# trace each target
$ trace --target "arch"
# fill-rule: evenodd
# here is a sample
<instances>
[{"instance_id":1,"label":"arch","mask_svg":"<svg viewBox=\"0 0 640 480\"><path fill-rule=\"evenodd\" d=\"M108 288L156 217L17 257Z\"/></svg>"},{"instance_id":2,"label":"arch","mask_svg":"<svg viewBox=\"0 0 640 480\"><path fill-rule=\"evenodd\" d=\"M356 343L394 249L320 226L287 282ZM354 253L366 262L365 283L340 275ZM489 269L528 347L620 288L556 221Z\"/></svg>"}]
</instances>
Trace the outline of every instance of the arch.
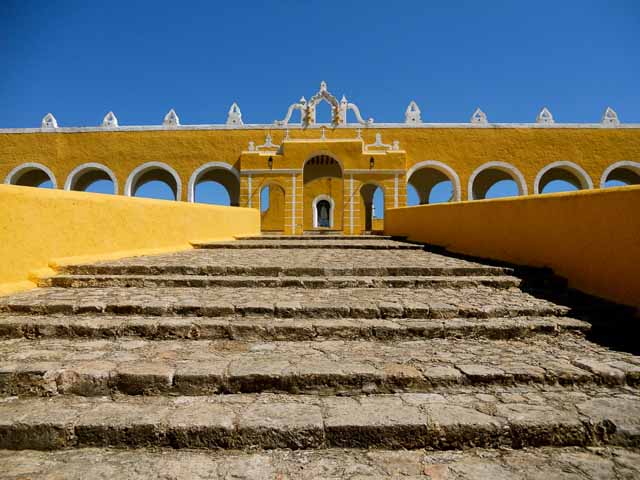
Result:
<instances>
[{"instance_id":1,"label":"arch","mask_svg":"<svg viewBox=\"0 0 640 480\"><path fill-rule=\"evenodd\" d=\"M563 180L574 185L579 189L593 189L593 183L587 172L581 167L573 162L565 161L557 161L543 167L536 176L534 183L534 194L540 194L546 185L553 180Z\"/></svg>"},{"instance_id":2,"label":"arch","mask_svg":"<svg viewBox=\"0 0 640 480\"><path fill-rule=\"evenodd\" d=\"M151 174L157 170L169 175L173 180L175 185L171 186L177 202L181 199L182 190L182 186L180 178L176 171L168 165L162 162L147 162L135 168L128 177L125 184L124 193L127 196L134 196L139 186L138 184L140 180L146 180L145 177L149 177L149 181L155 179Z\"/></svg>"},{"instance_id":3,"label":"arch","mask_svg":"<svg viewBox=\"0 0 640 480\"><path fill-rule=\"evenodd\" d=\"M600 188L605 188L607 180L617 180L626 183L630 185L635 184L640 184L640 162L626 161L619 161L606 168L601 177L600 182Z\"/></svg>"},{"instance_id":4,"label":"arch","mask_svg":"<svg viewBox=\"0 0 640 480\"><path fill-rule=\"evenodd\" d=\"M426 194L427 201L430 193L434 186L442 181L442 176L446 177L452 183L453 189L453 196L452 201L460 201L462 196L461 191L461 185L459 177L455 170L442 162L433 160L426 160L418 163L411 167L406 174L407 184L411 184L411 180L412 176L422 170L430 169L435 170L443 175L438 175L432 176L432 178L426 179L425 186L427 190ZM412 184L417 192L421 191L416 186Z\"/></svg>"},{"instance_id":5,"label":"arch","mask_svg":"<svg viewBox=\"0 0 640 480\"><path fill-rule=\"evenodd\" d=\"M518 195L527 195L528 192L526 183L523 175L516 167L506 162L494 161L483 164L474 171L469 179L468 186L468 199L471 200L483 199L491 186L497 182L503 180L513 180L516 184L518 188ZM482 185L475 185L476 180L479 176L482 180Z\"/></svg>"},{"instance_id":6,"label":"arch","mask_svg":"<svg viewBox=\"0 0 640 480\"><path fill-rule=\"evenodd\" d=\"M364 219L363 225L363 231L372 231L373 229L374 218L383 218L384 214L385 190L382 185L374 181L368 181L360 186L359 191L360 197L361 219ZM382 200L383 216L374 217L374 209L375 211L374 198L376 193L379 189L382 195Z\"/></svg>"},{"instance_id":7,"label":"arch","mask_svg":"<svg viewBox=\"0 0 640 480\"><path fill-rule=\"evenodd\" d=\"M97 180L105 179L105 176L113 182L114 194L118 194L118 185L116 177L113 171L104 165L97 163L92 162L82 164L73 169L68 176L65 182L64 189L67 190L78 190L83 191L92 183ZM89 176L89 178L84 178L85 176Z\"/></svg>"},{"instance_id":8,"label":"arch","mask_svg":"<svg viewBox=\"0 0 640 480\"><path fill-rule=\"evenodd\" d=\"M314 228L320 228L319 226L318 211L317 206L319 202L323 201L327 201L330 205L329 214L329 228L334 228L334 222L335 202L329 195L322 194L315 197L312 202L313 220L313 224Z\"/></svg>"},{"instance_id":9,"label":"arch","mask_svg":"<svg viewBox=\"0 0 640 480\"><path fill-rule=\"evenodd\" d=\"M29 162L20 165L11 170L5 179L5 184L17 185L21 185L20 180L31 180L33 181L28 183L35 183L36 180L42 180L42 174L46 175L52 183L52 188L57 188L57 181L55 176L49 168L42 164L34 162ZM25 186L38 186L36 185L23 185Z\"/></svg>"},{"instance_id":10,"label":"arch","mask_svg":"<svg viewBox=\"0 0 640 480\"><path fill-rule=\"evenodd\" d=\"M269 180L260 186L258 198L259 198L259 206L261 217L261 230L265 232L282 232L285 228L285 204L286 196L285 189L279 182ZM263 209L262 197L265 189L268 189L268 207Z\"/></svg>"},{"instance_id":11,"label":"arch","mask_svg":"<svg viewBox=\"0 0 640 480\"><path fill-rule=\"evenodd\" d=\"M231 205L239 206L240 184L240 172L228 163L215 161L206 163L197 168L192 174L188 182L187 201L191 202L195 202L195 189L197 184L201 181L212 180L217 182L224 186L229 195ZM217 172L225 172L219 175L210 175L210 172Z\"/></svg>"},{"instance_id":12,"label":"arch","mask_svg":"<svg viewBox=\"0 0 640 480\"><path fill-rule=\"evenodd\" d=\"M318 166L326 165L329 175L324 175L326 176L343 177L344 168L341 161L331 153L326 151L320 151L308 156L304 161L302 170L303 172L303 181L305 182L313 180L316 178L321 178L322 175L311 178L307 178L307 169L315 166L315 162L325 162L323 163L319 163ZM334 161L336 165L332 165Z\"/></svg>"}]
</instances>

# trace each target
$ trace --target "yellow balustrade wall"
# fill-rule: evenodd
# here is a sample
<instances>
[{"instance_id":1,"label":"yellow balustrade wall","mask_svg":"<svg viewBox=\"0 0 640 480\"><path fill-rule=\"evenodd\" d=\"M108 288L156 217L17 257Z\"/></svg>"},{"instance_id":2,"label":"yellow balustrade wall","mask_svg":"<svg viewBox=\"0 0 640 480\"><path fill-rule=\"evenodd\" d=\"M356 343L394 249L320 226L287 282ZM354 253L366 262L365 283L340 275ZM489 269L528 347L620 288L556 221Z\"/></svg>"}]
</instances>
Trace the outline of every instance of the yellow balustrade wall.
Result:
<instances>
[{"instance_id":1,"label":"yellow balustrade wall","mask_svg":"<svg viewBox=\"0 0 640 480\"><path fill-rule=\"evenodd\" d=\"M386 234L407 236L413 240L444 247L453 252L505 261L523 265L552 268L556 273L568 279L570 286L585 292L618 302L640 308L640 186L596 190L445 204L438 204L392 209L385 212L384 230Z\"/></svg>"},{"instance_id":2,"label":"yellow balustrade wall","mask_svg":"<svg viewBox=\"0 0 640 480\"><path fill-rule=\"evenodd\" d=\"M237 235L255 235L260 233L260 210L253 209L135 198L110 195L0 185L0 293L7 293L35 286L28 280L61 262L92 261L129 255L181 250L191 248L190 242L229 239Z\"/></svg>"}]
</instances>

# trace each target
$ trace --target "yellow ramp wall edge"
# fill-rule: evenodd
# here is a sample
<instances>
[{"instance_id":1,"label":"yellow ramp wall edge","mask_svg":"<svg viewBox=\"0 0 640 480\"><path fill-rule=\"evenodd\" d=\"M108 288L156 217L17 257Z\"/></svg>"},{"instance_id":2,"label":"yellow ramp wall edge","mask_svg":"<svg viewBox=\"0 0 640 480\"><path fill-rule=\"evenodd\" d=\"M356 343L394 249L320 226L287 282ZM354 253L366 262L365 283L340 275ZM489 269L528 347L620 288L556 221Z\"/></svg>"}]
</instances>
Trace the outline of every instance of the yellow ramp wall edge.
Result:
<instances>
[{"instance_id":1,"label":"yellow ramp wall edge","mask_svg":"<svg viewBox=\"0 0 640 480\"><path fill-rule=\"evenodd\" d=\"M568 279L570 286L585 292L620 303L640 308L640 186L625 187L458 203L426 205L393 209L385 211L384 234L406 236L413 240L444 247L453 252L538 267L550 267L558 274Z\"/></svg>"},{"instance_id":2,"label":"yellow ramp wall edge","mask_svg":"<svg viewBox=\"0 0 640 480\"><path fill-rule=\"evenodd\" d=\"M192 248L190 242L228 240L238 235L260 235L260 215L257 209L229 207L78 192L0 185L0 294L7 294L33 287L38 277L49 275L62 265L73 263L86 263L138 255L158 254Z\"/></svg>"}]
</instances>

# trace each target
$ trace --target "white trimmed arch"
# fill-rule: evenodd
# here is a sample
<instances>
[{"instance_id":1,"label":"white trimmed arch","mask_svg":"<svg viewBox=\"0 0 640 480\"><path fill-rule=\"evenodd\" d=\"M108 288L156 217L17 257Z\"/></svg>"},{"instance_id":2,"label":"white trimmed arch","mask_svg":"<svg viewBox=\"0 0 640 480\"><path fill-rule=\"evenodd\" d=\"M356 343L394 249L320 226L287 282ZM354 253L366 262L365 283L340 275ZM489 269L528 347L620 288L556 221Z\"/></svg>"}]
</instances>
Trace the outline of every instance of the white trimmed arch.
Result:
<instances>
[{"instance_id":1,"label":"white trimmed arch","mask_svg":"<svg viewBox=\"0 0 640 480\"><path fill-rule=\"evenodd\" d=\"M329 218L329 228L334 228L334 222L335 202L329 195L321 194L314 198L312 202L313 222L313 227L318 229L318 218L317 205L320 201L324 200L328 201L330 205Z\"/></svg>"},{"instance_id":2,"label":"white trimmed arch","mask_svg":"<svg viewBox=\"0 0 640 480\"><path fill-rule=\"evenodd\" d=\"M73 169L68 176L65 182L64 189L67 190L72 190L73 187L78 179L84 174L94 170L98 170L105 173L110 178L113 183L114 189L114 194L118 194L119 189L117 180L114 172L106 166L102 164L93 162L89 162L80 165Z\"/></svg>"},{"instance_id":3,"label":"white trimmed arch","mask_svg":"<svg viewBox=\"0 0 640 480\"><path fill-rule=\"evenodd\" d=\"M37 170L43 171L47 175L51 181L54 189L57 188L57 181L55 176L49 168L42 164L34 162L27 162L16 167L9 172L5 179L4 184L10 184L15 185L15 183L21 176L30 171Z\"/></svg>"},{"instance_id":4,"label":"white trimmed arch","mask_svg":"<svg viewBox=\"0 0 640 480\"><path fill-rule=\"evenodd\" d=\"M580 183L580 189L593 189L593 183L587 172L581 166L569 161L557 161L543 167L536 176L534 182L534 194L540 194L541 192L540 183L544 175L552 169L558 169L566 171L574 175Z\"/></svg>"},{"instance_id":5,"label":"white trimmed arch","mask_svg":"<svg viewBox=\"0 0 640 480\"><path fill-rule=\"evenodd\" d=\"M319 150L306 157L303 163L303 171L305 165L311 160L317 157L329 157L338 163L338 164L343 175L345 169L340 159L334 154L328 150Z\"/></svg>"},{"instance_id":6,"label":"white trimmed arch","mask_svg":"<svg viewBox=\"0 0 640 480\"><path fill-rule=\"evenodd\" d=\"M240 172L228 163L215 161L206 163L197 168L192 174L188 182L187 199L188 202L195 202L195 188L201 176L211 170L224 170L229 172L234 175L240 185ZM229 192L230 198L232 194Z\"/></svg>"},{"instance_id":7,"label":"white trimmed arch","mask_svg":"<svg viewBox=\"0 0 640 480\"><path fill-rule=\"evenodd\" d=\"M474 200L473 187L476 177L484 171L491 169L498 170L507 174L514 180L518 188L519 195L527 195L528 191L525 179L522 173L513 165L507 162L495 161L491 161L482 165L475 170L470 177L468 183L468 200Z\"/></svg>"},{"instance_id":8,"label":"white trimmed arch","mask_svg":"<svg viewBox=\"0 0 640 480\"><path fill-rule=\"evenodd\" d=\"M442 162L433 160L426 160L428 161L423 161L416 164L409 169L405 177L408 185L412 175L419 170L427 168L431 168L436 170L447 176L452 183L454 196L453 201L460 201L462 196L461 191L461 183L458 175L454 169Z\"/></svg>"},{"instance_id":9,"label":"white trimmed arch","mask_svg":"<svg viewBox=\"0 0 640 480\"><path fill-rule=\"evenodd\" d=\"M600 188L604 188L607 180L610 174L615 170L619 168L630 170L636 174L640 176L640 162L628 161L620 161L613 164L606 168L601 177L600 182Z\"/></svg>"},{"instance_id":10,"label":"white trimmed arch","mask_svg":"<svg viewBox=\"0 0 640 480\"><path fill-rule=\"evenodd\" d=\"M157 169L162 170L170 174L173 178L176 184L176 201L180 201L182 193L182 184L179 176L175 170L165 163L161 162L151 161L138 166L130 173L126 181L124 189L124 195L129 196L133 196L133 189L140 177L147 172Z\"/></svg>"}]
</instances>

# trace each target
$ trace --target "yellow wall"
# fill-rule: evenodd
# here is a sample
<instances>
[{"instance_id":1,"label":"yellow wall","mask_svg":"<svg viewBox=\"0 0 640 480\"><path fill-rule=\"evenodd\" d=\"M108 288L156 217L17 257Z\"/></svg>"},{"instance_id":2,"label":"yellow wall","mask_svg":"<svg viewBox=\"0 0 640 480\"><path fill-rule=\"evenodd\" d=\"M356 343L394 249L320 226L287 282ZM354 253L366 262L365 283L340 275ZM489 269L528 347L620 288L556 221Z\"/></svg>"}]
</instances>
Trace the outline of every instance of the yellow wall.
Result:
<instances>
[{"instance_id":1,"label":"yellow wall","mask_svg":"<svg viewBox=\"0 0 640 480\"><path fill-rule=\"evenodd\" d=\"M454 252L501 260L523 265L551 267L556 273L568 279L571 286L588 293L640 308L640 283L638 272L640 261L640 186L608 189L448 204L437 204L386 210L384 232L391 235L407 235L410 239L444 247Z\"/></svg>"},{"instance_id":2,"label":"yellow wall","mask_svg":"<svg viewBox=\"0 0 640 480\"><path fill-rule=\"evenodd\" d=\"M269 208L261 213L261 230L267 232L283 232L284 230L285 219L284 215L285 203L285 189L278 184L271 182L266 182L269 188Z\"/></svg>"},{"instance_id":3,"label":"yellow wall","mask_svg":"<svg viewBox=\"0 0 640 480\"><path fill-rule=\"evenodd\" d=\"M190 248L189 242L206 240L229 239L236 235L254 235L260 233L260 218L258 210L233 207L226 207L78 192L68 192L35 188L0 185L0 292L6 292L29 285L24 283L34 271L46 268L56 258L84 256L94 261L110 256Z\"/></svg>"}]
</instances>

